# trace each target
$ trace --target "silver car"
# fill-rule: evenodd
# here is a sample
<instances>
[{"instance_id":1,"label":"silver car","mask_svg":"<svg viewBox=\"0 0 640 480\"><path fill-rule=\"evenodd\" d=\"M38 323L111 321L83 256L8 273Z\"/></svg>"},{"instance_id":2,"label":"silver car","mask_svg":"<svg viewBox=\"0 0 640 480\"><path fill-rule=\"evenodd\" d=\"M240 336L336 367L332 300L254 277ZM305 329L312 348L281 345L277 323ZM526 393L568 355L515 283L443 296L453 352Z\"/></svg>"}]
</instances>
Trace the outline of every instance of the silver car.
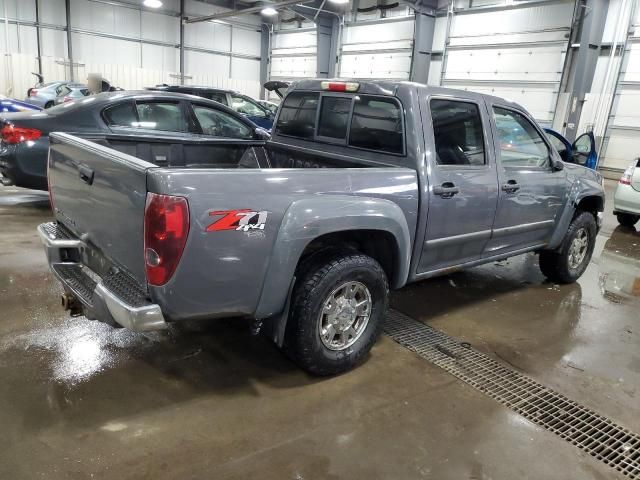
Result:
<instances>
[{"instance_id":1,"label":"silver car","mask_svg":"<svg viewBox=\"0 0 640 480\"><path fill-rule=\"evenodd\" d=\"M63 84L56 89L57 95L54 100L54 104L57 105L75 100L89 95L89 88L85 85L81 85L77 86L72 84Z\"/></svg>"},{"instance_id":2,"label":"silver car","mask_svg":"<svg viewBox=\"0 0 640 480\"><path fill-rule=\"evenodd\" d=\"M77 83L72 83L64 81L58 81L56 82L49 82L38 88L33 88L29 90L29 96L25 98L25 102L44 108L49 108L55 105L55 99L57 96L60 87L67 85L71 87L83 87L84 85Z\"/></svg>"},{"instance_id":3,"label":"silver car","mask_svg":"<svg viewBox=\"0 0 640 480\"><path fill-rule=\"evenodd\" d=\"M614 197L614 213L617 217L619 223L624 226L634 226L640 219L640 159L636 159L625 171L619 181Z\"/></svg>"}]
</instances>

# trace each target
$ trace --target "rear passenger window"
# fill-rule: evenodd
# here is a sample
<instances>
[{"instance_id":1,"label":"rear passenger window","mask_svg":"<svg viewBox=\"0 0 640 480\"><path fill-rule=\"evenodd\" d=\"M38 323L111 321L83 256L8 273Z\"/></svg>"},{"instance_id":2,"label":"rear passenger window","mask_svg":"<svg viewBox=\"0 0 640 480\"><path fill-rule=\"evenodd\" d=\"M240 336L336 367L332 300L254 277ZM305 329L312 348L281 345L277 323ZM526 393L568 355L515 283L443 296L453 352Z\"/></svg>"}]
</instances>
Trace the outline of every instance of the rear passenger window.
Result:
<instances>
[{"instance_id":1,"label":"rear passenger window","mask_svg":"<svg viewBox=\"0 0 640 480\"><path fill-rule=\"evenodd\" d=\"M396 99L360 95L355 97L348 145L355 147L397 154L403 154L403 129L401 109Z\"/></svg>"},{"instance_id":2,"label":"rear passenger window","mask_svg":"<svg viewBox=\"0 0 640 480\"><path fill-rule=\"evenodd\" d=\"M138 102L136 106L138 115L138 122L133 125L140 128L174 132L185 132L189 129L179 104L177 103L155 102Z\"/></svg>"},{"instance_id":3,"label":"rear passenger window","mask_svg":"<svg viewBox=\"0 0 640 480\"><path fill-rule=\"evenodd\" d=\"M306 92L293 92L286 97L282 105L276 129L277 134L292 136L302 138L314 138L316 114L319 96L318 93Z\"/></svg>"},{"instance_id":4,"label":"rear passenger window","mask_svg":"<svg viewBox=\"0 0 640 480\"><path fill-rule=\"evenodd\" d=\"M351 97L341 97L323 96L322 101L319 121L318 134L320 136L345 140L346 136L349 117L351 109Z\"/></svg>"},{"instance_id":5,"label":"rear passenger window","mask_svg":"<svg viewBox=\"0 0 640 480\"><path fill-rule=\"evenodd\" d=\"M478 106L474 103L450 100L433 99L430 103L434 134L436 155L436 160L439 165L477 166L486 164L481 119Z\"/></svg>"},{"instance_id":6,"label":"rear passenger window","mask_svg":"<svg viewBox=\"0 0 640 480\"><path fill-rule=\"evenodd\" d=\"M113 126L118 126L133 127L138 121L136 113L132 102L128 101L105 109L104 113L104 117L108 125Z\"/></svg>"}]
</instances>

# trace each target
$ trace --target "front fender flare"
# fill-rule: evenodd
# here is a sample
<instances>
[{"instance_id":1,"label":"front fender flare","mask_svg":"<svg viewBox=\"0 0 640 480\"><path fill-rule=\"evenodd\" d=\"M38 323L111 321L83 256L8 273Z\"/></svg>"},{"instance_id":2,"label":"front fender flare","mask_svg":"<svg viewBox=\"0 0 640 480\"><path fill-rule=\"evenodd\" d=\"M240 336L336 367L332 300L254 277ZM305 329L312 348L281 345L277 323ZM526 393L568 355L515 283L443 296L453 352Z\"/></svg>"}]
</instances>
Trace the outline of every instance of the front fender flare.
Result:
<instances>
[{"instance_id":1,"label":"front fender flare","mask_svg":"<svg viewBox=\"0 0 640 480\"><path fill-rule=\"evenodd\" d=\"M378 230L390 233L396 241L397 252L394 278L390 279L392 288L398 288L406 283L409 271L411 248L411 236L404 213L397 204L385 199L343 195L337 196L332 195L303 199L293 202L286 211L276 239L264 280L262 291L255 313L255 318L262 319L270 317L281 312L285 306L298 263L305 248L315 239L326 234L344 231L365 230Z\"/></svg>"}]
</instances>

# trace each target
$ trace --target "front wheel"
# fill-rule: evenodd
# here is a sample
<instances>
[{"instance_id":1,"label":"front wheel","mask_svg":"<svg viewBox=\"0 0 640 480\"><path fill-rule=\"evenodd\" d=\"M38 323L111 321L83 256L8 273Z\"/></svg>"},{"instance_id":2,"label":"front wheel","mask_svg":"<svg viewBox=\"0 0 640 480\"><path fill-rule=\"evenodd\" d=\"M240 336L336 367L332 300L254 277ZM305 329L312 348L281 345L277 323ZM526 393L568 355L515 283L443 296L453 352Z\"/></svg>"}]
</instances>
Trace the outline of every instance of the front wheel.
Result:
<instances>
[{"instance_id":1,"label":"front wheel","mask_svg":"<svg viewBox=\"0 0 640 480\"><path fill-rule=\"evenodd\" d=\"M580 212L573 219L559 248L554 251L540 251L539 262L541 271L551 281L564 284L575 282L585 271L591 258L595 244L595 239L597 231L596 221L594 215L588 212Z\"/></svg>"},{"instance_id":2,"label":"front wheel","mask_svg":"<svg viewBox=\"0 0 640 480\"><path fill-rule=\"evenodd\" d=\"M616 216L618 221L620 225L628 227L632 227L637 223L640 218L640 215L636 215L625 213L617 213Z\"/></svg>"},{"instance_id":3,"label":"front wheel","mask_svg":"<svg viewBox=\"0 0 640 480\"><path fill-rule=\"evenodd\" d=\"M347 371L359 363L369 351L381 333L388 302L388 285L385 272L377 261L370 257L357 253L320 255L305 264L299 273L299 279L294 289L285 340L285 350L296 363L309 372L318 375L331 375Z\"/></svg>"}]
</instances>

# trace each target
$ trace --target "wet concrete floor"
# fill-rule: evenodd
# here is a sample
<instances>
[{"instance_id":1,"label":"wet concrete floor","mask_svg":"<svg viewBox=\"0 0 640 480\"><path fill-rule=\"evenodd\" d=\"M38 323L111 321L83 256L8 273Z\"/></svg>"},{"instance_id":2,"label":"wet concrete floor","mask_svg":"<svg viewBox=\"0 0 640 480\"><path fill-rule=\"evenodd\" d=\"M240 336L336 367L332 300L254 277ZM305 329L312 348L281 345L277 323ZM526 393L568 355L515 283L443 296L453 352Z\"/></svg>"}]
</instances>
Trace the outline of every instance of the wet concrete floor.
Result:
<instances>
[{"instance_id":1,"label":"wet concrete floor","mask_svg":"<svg viewBox=\"0 0 640 480\"><path fill-rule=\"evenodd\" d=\"M318 379L301 372L264 338L251 336L246 322L235 320L181 326L162 333L136 334L79 318L68 319L59 306L59 288L49 271L34 227L50 218L46 193L0 187L0 479L74 479L97 478L138 479L417 479L618 479L617 473L549 432L538 427L383 336L364 365L340 377ZM537 256L528 255L412 285L392 295L393 307L474 346L636 432L640 430L640 232L616 226L611 200L591 265L578 284L563 286L547 283L537 268Z\"/></svg>"}]
</instances>

